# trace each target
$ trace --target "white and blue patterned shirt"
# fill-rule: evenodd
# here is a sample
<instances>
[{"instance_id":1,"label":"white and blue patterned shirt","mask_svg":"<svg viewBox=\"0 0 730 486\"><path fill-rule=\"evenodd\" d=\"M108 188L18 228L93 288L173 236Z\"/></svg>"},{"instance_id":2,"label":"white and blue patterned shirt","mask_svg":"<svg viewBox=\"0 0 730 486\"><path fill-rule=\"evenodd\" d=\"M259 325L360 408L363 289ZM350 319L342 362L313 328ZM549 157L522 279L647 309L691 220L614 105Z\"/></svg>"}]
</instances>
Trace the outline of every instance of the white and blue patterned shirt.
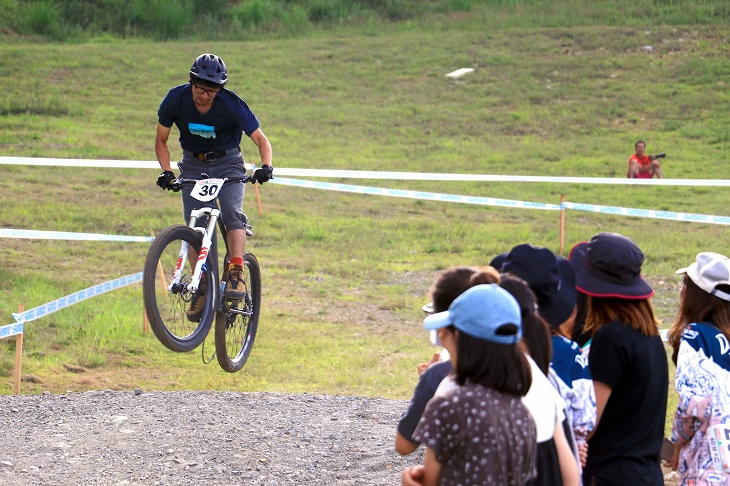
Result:
<instances>
[{"instance_id":1,"label":"white and blue patterned shirt","mask_svg":"<svg viewBox=\"0 0 730 486\"><path fill-rule=\"evenodd\" d=\"M677 366L675 383L678 394L678 403L673 425L671 441L681 446L678 468L680 485L693 485L698 486L724 484L730 484L730 473L716 472L713 468L708 441L706 435L709 426L720 424L730 424L730 341L713 323L691 323L685 329L681 338L677 359Z\"/></svg>"},{"instance_id":2,"label":"white and blue patterned shirt","mask_svg":"<svg viewBox=\"0 0 730 486\"><path fill-rule=\"evenodd\" d=\"M558 390L565 401L567 407L566 411L572 427L577 442L585 442L588 435L595 427L596 421L596 406L595 393L588 365L588 356L581 353L581 348L577 343L563 336L553 335L552 340L553 353L551 367L557 379Z\"/></svg>"}]
</instances>

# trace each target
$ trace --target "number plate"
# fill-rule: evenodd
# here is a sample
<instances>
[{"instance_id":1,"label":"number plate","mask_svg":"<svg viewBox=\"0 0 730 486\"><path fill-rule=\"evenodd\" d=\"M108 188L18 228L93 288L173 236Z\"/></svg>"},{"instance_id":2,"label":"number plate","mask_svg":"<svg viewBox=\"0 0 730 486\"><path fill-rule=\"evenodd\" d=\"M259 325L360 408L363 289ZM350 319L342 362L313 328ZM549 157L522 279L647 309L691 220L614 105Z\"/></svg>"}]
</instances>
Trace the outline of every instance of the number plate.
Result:
<instances>
[{"instance_id":1,"label":"number plate","mask_svg":"<svg viewBox=\"0 0 730 486\"><path fill-rule=\"evenodd\" d=\"M202 202L208 202L218 197L219 191L224 182L224 179L205 179L197 181L191 192L191 196Z\"/></svg>"}]
</instances>

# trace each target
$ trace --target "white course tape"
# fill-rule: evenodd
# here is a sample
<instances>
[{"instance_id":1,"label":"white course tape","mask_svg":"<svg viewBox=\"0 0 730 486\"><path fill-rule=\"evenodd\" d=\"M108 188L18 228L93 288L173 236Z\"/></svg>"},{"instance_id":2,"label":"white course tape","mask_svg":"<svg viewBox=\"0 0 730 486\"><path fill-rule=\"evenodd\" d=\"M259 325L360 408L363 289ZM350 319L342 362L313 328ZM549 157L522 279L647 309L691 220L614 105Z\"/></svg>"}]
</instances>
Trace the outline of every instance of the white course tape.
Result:
<instances>
[{"instance_id":1,"label":"white course tape","mask_svg":"<svg viewBox=\"0 0 730 486\"><path fill-rule=\"evenodd\" d=\"M629 216L690 222L727 225L730 225L730 217L724 216L709 215L645 209L629 208L565 202L563 207L570 209L581 211Z\"/></svg>"},{"instance_id":2,"label":"white course tape","mask_svg":"<svg viewBox=\"0 0 730 486\"><path fill-rule=\"evenodd\" d=\"M668 342L668 334L669 330L667 329L660 329L659 332L660 338L661 336L662 341L667 342Z\"/></svg>"},{"instance_id":3,"label":"white course tape","mask_svg":"<svg viewBox=\"0 0 730 486\"><path fill-rule=\"evenodd\" d=\"M690 186L699 187L730 187L730 180L714 179L642 179L614 178L566 177L503 175L461 174L396 172L282 168L276 167L274 173L278 176L367 179L412 180L502 182L529 182L634 185ZM28 157L0 157L0 164L15 165L28 165L113 168L146 168L160 170L159 163L155 161L88 160L82 159L38 158ZM246 164L248 170L256 166ZM176 169L177 162L173 161Z\"/></svg>"},{"instance_id":4,"label":"white course tape","mask_svg":"<svg viewBox=\"0 0 730 486\"><path fill-rule=\"evenodd\" d=\"M274 168L275 177L283 176L370 179L407 180L456 181L495 182L538 182L561 183L603 184L620 185L659 185L682 186L715 186L730 187L730 180L696 179L643 179L609 178L568 177L501 175L466 174L423 173L340 170L307 169Z\"/></svg>"},{"instance_id":5,"label":"white course tape","mask_svg":"<svg viewBox=\"0 0 730 486\"><path fill-rule=\"evenodd\" d=\"M92 297L138 282L142 280L143 272L126 276L91 287L40 306L21 313L13 313L13 318L19 323L29 322Z\"/></svg>"},{"instance_id":6,"label":"white course tape","mask_svg":"<svg viewBox=\"0 0 730 486\"><path fill-rule=\"evenodd\" d=\"M23 323L15 323L0 327L0 339L2 339L19 334L23 334L24 328Z\"/></svg>"},{"instance_id":7,"label":"white course tape","mask_svg":"<svg viewBox=\"0 0 730 486\"><path fill-rule=\"evenodd\" d=\"M120 160L98 159L72 159L50 158L22 157L0 157L0 164L11 165L55 166L68 167L85 167L108 168L129 168L134 169L139 168L160 170L160 164L156 161L140 161ZM246 170L250 170L255 168L254 164L245 163ZM177 161L170 161L173 168L179 169Z\"/></svg>"},{"instance_id":8,"label":"white course tape","mask_svg":"<svg viewBox=\"0 0 730 486\"><path fill-rule=\"evenodd\" d=\"M55 166L70 167L87 167L110 168L139 168L160 169L159 163L155 161L106 160L98 159L71 159L49 158L21 157L0 157L0 164L13 165Z\"/></svg>"},{"instance_id":9,"label":"white course tape","mask_svg":"<svg viewBox=\"0 0 730 486\"><path fill-rule=\"evenodd\" d=\"M48 239L61 240L101 241L128 242L150 242L154 240L154 237L114 235L78 233L72 232L38 231L34 230L11 229L0 228L0 238Z\"/></svg>"},{"instance_id":10,"label":"white course tape","mask_svg":"<svg viewBox=\"0 0 730 486\"><path fill-rule=\"evenodd\" d=\"M332 183L282 178L278 177L268 182L277 184L344 192L415 199L441 201L483 205L548 210L561 210L560 205L492 198L446 194L417 191L393 189Z\"/></svg>"},{"instance_id":11,"label":"white course tape","mask_svg":"<svg viewBox=\"0 0 730 486\"><path fill-rule=\"evenodd\" d=\"M730 216L721 216L632 208L628 208L566 202L562 205L549 204L502 199L435 193L418 191L402 190L353 185L282 178L274 178L269 183L310 188L354 193L418 199L483 205L522 208L550 210L572 209L581 211L658 219L715 224L730 225Z\"/></svg>"}]
</instances>

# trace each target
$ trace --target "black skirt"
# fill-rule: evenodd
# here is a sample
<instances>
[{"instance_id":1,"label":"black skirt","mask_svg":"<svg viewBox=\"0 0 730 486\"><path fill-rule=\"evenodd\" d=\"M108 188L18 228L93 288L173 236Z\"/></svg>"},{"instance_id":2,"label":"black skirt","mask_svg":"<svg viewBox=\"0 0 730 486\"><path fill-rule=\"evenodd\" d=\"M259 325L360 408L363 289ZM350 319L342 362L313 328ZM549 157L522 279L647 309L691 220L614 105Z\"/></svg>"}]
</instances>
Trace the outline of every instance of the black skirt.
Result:
<instances>
[{"instance_id":1,"label":"black skirt","mask_svg":"<svg viewBox=\"0 0 730 486\"><path fill-rule=\"evenodd\" d=\"M527 482L525 486L553 486L562 484L562 478L559 465L559 461L557 451L555 444L554 437L548 440L537 444L536 467L537 465L537 477Z\"/></svg>"}]
</instances>

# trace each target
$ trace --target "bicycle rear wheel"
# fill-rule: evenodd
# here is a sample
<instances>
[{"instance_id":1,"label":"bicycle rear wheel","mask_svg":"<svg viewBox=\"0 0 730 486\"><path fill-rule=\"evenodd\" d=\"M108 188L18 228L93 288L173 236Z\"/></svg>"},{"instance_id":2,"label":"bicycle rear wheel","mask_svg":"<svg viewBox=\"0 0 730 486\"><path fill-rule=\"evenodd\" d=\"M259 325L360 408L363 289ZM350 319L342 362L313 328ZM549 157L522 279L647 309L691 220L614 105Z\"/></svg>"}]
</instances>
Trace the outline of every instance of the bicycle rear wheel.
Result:
<instances>
[{"instance_id":1,"label":"bicycle rear wheel","mask_svg":"<svg viewBox=\"0 0 730 486\"><path fill-rule=\"evenodd\" d=\"M177 264L183 242L187 242L197 253L201 249L202 237L192 229L184 225L176 225L165 229L157 236L151 245L145 262L143 278L143 293L145 310L154 333L160 342L170 350L178 352L187 352L193 350L203 342L209 331L214 319L217 301L217 285L213 265L204 265L205 293L204 302L199 322L192 321L188 318L187 311L194 296L188 288L196 261L190 262L187 253L185 257L185 266L180 269L182 277L178 285L171 286L174 271Z\"/></svg>"},{"instance_id":2,"label":"bicycle rear wheel","mask_svg":"<svg viewBox=\"0 0 730 486\"><path fill-rule=\"evenodd\" d=\"M216 317L215 336L216 353L218 361L222 369L231 373L238 371L244 366L251 352L255 339L260 311L261 289L260 267L256 258L253 254L247 252L244 257L244 283L246 290L246 295L241 301L233 302L224 302L224 312L219 312Z\"/></svg>"}]
</instances>

